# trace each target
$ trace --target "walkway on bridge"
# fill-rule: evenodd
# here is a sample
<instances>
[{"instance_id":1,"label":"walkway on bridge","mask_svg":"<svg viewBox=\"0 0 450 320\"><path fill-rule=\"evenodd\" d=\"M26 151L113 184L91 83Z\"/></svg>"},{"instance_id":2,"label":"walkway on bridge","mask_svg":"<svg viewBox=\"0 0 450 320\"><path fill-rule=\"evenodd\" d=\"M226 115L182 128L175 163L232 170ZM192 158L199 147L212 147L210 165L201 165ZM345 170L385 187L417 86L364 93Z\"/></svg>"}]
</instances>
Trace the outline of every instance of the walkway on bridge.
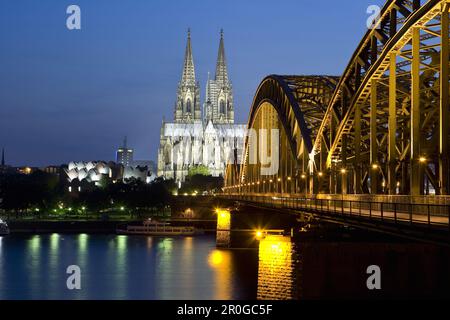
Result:
<instances>
[{"instance_id":1,"label":"walkway on bridge","mask_svg":"<svg viewBox=\"0 0 450 320\"><path fill-rule=\"evenodd\" d=\"M336 199L336 195L330 196L323 195L319 198L296 195L285 196L281 195L239 195L221 195L221 197L261 207L266 207L274 209L309 214L319 219L353 225L357 227L371 227L377 231L393 233L400 236L405 231L420 231L421 235L416 238L433 240L436 235L439 239L450 238L450 205L445 204L386 202L366 201L362 200Z\"/></svg>"}]
</instances>

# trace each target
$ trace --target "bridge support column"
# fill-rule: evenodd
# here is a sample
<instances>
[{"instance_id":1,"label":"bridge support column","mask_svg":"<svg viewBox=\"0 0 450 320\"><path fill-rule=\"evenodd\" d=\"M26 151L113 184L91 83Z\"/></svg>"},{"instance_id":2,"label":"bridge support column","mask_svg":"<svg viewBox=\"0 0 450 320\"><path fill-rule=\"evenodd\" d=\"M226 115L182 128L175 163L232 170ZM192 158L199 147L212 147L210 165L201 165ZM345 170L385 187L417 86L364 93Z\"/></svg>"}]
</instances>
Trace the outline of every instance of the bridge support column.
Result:
<instances>
[{"instance_id":1,"label":"bridge support column","mask_svg":"<svg viewBox=\"0 0 450 320\"><path fill-rule=\"evenodd\" d=\"M299 282L300 280L299 249L291 237L275 235L269 235L260 241L259 248L258 282L257 295L258 300L291 300L300 298L300 289Z\"/></svg>"},{"instance_id":2,"label":"bridge support column","mask_svg":"<svg viewBox=\"0 0 450 320\"><path fill-rule=\"evenodd\" d=\"M337 193L336 186L337 188L336 175L336 165L332 162L331 162L329 170L330 170L329 181L329 193L331 194L335 194ZM330 148L333 143L334 139L335 125L335 118L333 114L330 117L330 122L329 126L330 126L329 138L329 142Z\"/></svg>"},{"instance_id":3,"label":"bridge support column","mask_svg":"<svg viewBox=\"0 0 450 320\"><path fill-rule=\"evenodd\" d=\"M354 144L355 156L353 164L354 172L354 177L353 190L356 195L362 193L361 178L362 180L361 172L362 170L360 153L361 147L361 108L359 104L356 106L354 120L355 140Z\"/></svg>"},{"instance_id":4,"label":"bridge support column","mask_svg":"<svg viewBox=\"0 0 450 320\"><path fill-rule=\"evenodd\" d=\"M441 17L441 38L440 81L440 119L439 126L440 130L439 135L439 176L440 194L446 195L450 194L449 160L450 153L448 137L449 137L449 123L450 119L449 114L449 36L449 4L444 2Z\"/></svg>"},{"instance_id":5,"label":"bridge support column","mask_svg":"<svg viewBox=\"0 0 450 320\"><path fill-rule=\"evenodd\" d=\"M330 194L335 194L337 193L336 188L336 167L334 163L332 163L330 169L330 177L329 182Z\"/></svg>"},{"instance_id":6,"label":"bridge support column","mask_svg":"<svg viewBox=\"0 0 450 320\"><path fill-rule=\"evenodd\" d=\"M423 194L423 174L422 165L420 160L420 142L421 138L420 125L420 30L418 27L414 27L412 31L412 48L411 85L411 131L410 144L411 150L410 187L410 194L413 196Z\"/></svg>"},{"instance_id":7,"label":"bridge support column","mask_svg":"<svg viewBox=\"0 0 450 320\"><path fill-rule=\"evenodd\" d=\"M222 209L218 209L216 210L217 216L217 224L216 239L216 243L217 247L225 248L229 248L231 245L231 212L228 210Z\"/></svg>"},{"instance_id":8,"label":"bridge support column","mask_svg":"<svg viewBox=\"0 0 450 320\"><path fill-rule=\"evenodd\" d=\"M395 194L396 184L396 158L397 153L396 146L396 129L397 125L396 120L396 107L397 89L396 66L396 52L390 54L389 84L389 104L388 127L388 188L389 194Z\"/></svg>"},{"instance_id":9,"label":"bridge support column","mask_svg":"<svg viewBox=\"0 0 450 320\"><path fill-rule=\"evenodd\" d=\"M378 194L379 190L378 185L379 168L378 159L378 152L377 129L377 81L372 79L371 87L370 110L370 186L371 194Z\"/></svg>"},{"instance_id":10,"label":"bridge support column","mask_svg":"<svg viewBox=\"0 0 450 320\"><path fill-rule=\"evenodd\" d=\"M341 179L341 193L343 194L347 194L348 192L348 176L347 159L347 136L344 134L342 138L342 147L341 154L342 158Z\"/></svg>"}]
</instances>

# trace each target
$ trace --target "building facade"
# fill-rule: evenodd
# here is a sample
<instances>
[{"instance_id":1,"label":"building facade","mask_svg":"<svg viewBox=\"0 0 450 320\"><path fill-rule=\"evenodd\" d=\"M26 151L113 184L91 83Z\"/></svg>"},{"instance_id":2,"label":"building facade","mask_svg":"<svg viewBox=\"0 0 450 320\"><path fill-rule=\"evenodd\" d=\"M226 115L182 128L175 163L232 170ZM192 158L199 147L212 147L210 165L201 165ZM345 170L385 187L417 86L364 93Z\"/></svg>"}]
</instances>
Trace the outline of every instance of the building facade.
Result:
<instances>
[{"instance_id":1,"label":"building facade","mask_svg":"<svg viewBox=\"0 0 450 320\"><path fill-rule=\"evenodd\" d=\"M196 79L190 32L188 30L188 35L182 74L178 87L173 122L163 122L160 134L160 146L158 152L158 169L157 174L167 179L173 179L179 182L183 182L188 174L190 169L196 166L206 166L210 174L217 177L223 175L227 164L238 162L242 151L246 125L234 123L234 108L232 86L228 74L225 51L223 32L221 31L215 75L212 80L208 74L204 104L201 109L200 96L200 85Z\"/></svg>"},{"instance_id":2,"label":"building facade","mask_svg":"<svg viewBox=\"0 0 450 320\"><path fill-rule=\"evenodd\" d=\"M124 138L123 146L118 148L116 154L116 162L123 165L124 166L132 166L133 162L133 158L134 150L130 148L127 147L127 137Z\"/></svg>"}]
</instances>

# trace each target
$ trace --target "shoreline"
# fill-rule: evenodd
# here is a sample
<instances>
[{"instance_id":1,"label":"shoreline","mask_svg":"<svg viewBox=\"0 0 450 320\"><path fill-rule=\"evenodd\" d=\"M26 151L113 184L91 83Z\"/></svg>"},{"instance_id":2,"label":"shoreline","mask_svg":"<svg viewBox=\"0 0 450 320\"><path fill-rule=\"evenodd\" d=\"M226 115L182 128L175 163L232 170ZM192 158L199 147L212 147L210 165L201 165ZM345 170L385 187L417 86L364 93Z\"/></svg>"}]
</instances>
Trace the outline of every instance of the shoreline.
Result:
<instances>
[{"instance_id":1,"label":"shoreline","mask_svg":"<svg viewBox=\"0 0 450 320\"><path fill-rule=\"evenodd\" d=\"M117 227L124 224L141 224L143 220L101 221L103 220L83 221L72 220L64 221L53 221L46 220L42 221L11 221L8 223L11 234L20 234L33 233L37 234L54 233L112 233L116 234ZM175 220L171 221L173 225L178 225L186 223L195 227L205 229L214 229L217 227L210 221L186 221Z\"/></svg>"}]
</instances>

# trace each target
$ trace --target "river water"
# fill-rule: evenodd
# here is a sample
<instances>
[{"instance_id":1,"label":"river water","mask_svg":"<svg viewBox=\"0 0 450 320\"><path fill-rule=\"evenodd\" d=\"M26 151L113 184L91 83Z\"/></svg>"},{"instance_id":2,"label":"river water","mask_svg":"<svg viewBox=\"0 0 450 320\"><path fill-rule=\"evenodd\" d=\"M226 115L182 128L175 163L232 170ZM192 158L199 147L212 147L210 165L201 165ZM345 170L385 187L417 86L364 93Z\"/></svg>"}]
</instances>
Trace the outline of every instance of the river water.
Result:
<instances>
[{"instance_id":1,"label":"river water","mask_svg":"<svg viewBox=\"0 0 450 320\"><path fill-rule=\"evenodd\" d=\"M0 300L5 299L254 299L256 295L258 260L256 250L216 250L214 236L206 236L179 238L165 238L138 236L71 234L50 234L48 235L12 235L0 238ZM80 267L81 275L81 290L68 290L66 282L69 276L66 272L69 265L76 265Z\"/></svg>"},{"instance_id":2,"label":"river water","mask_svg":"<svg viewBox=\"0 0 450 320\"><path fill-rule=\"evenodd\" d=\"M171 299L187 300L290 299L431 298L450 298L450 256L448 248L416 243L357 239L346 241L325 241L318 239L299 242L285 236L268 236L260 242L258 249L227 250L216 249L215 235L191 237L157 237L92 234L54 234L21 235L16 234L0 238L0 300L7 299ZM73 264L80 268L81 290L69 290L67 286L67 268ZM367 285L369 266L377 266L380 271L380 289L369 289Z\"/></svg>"}]
</instances>

